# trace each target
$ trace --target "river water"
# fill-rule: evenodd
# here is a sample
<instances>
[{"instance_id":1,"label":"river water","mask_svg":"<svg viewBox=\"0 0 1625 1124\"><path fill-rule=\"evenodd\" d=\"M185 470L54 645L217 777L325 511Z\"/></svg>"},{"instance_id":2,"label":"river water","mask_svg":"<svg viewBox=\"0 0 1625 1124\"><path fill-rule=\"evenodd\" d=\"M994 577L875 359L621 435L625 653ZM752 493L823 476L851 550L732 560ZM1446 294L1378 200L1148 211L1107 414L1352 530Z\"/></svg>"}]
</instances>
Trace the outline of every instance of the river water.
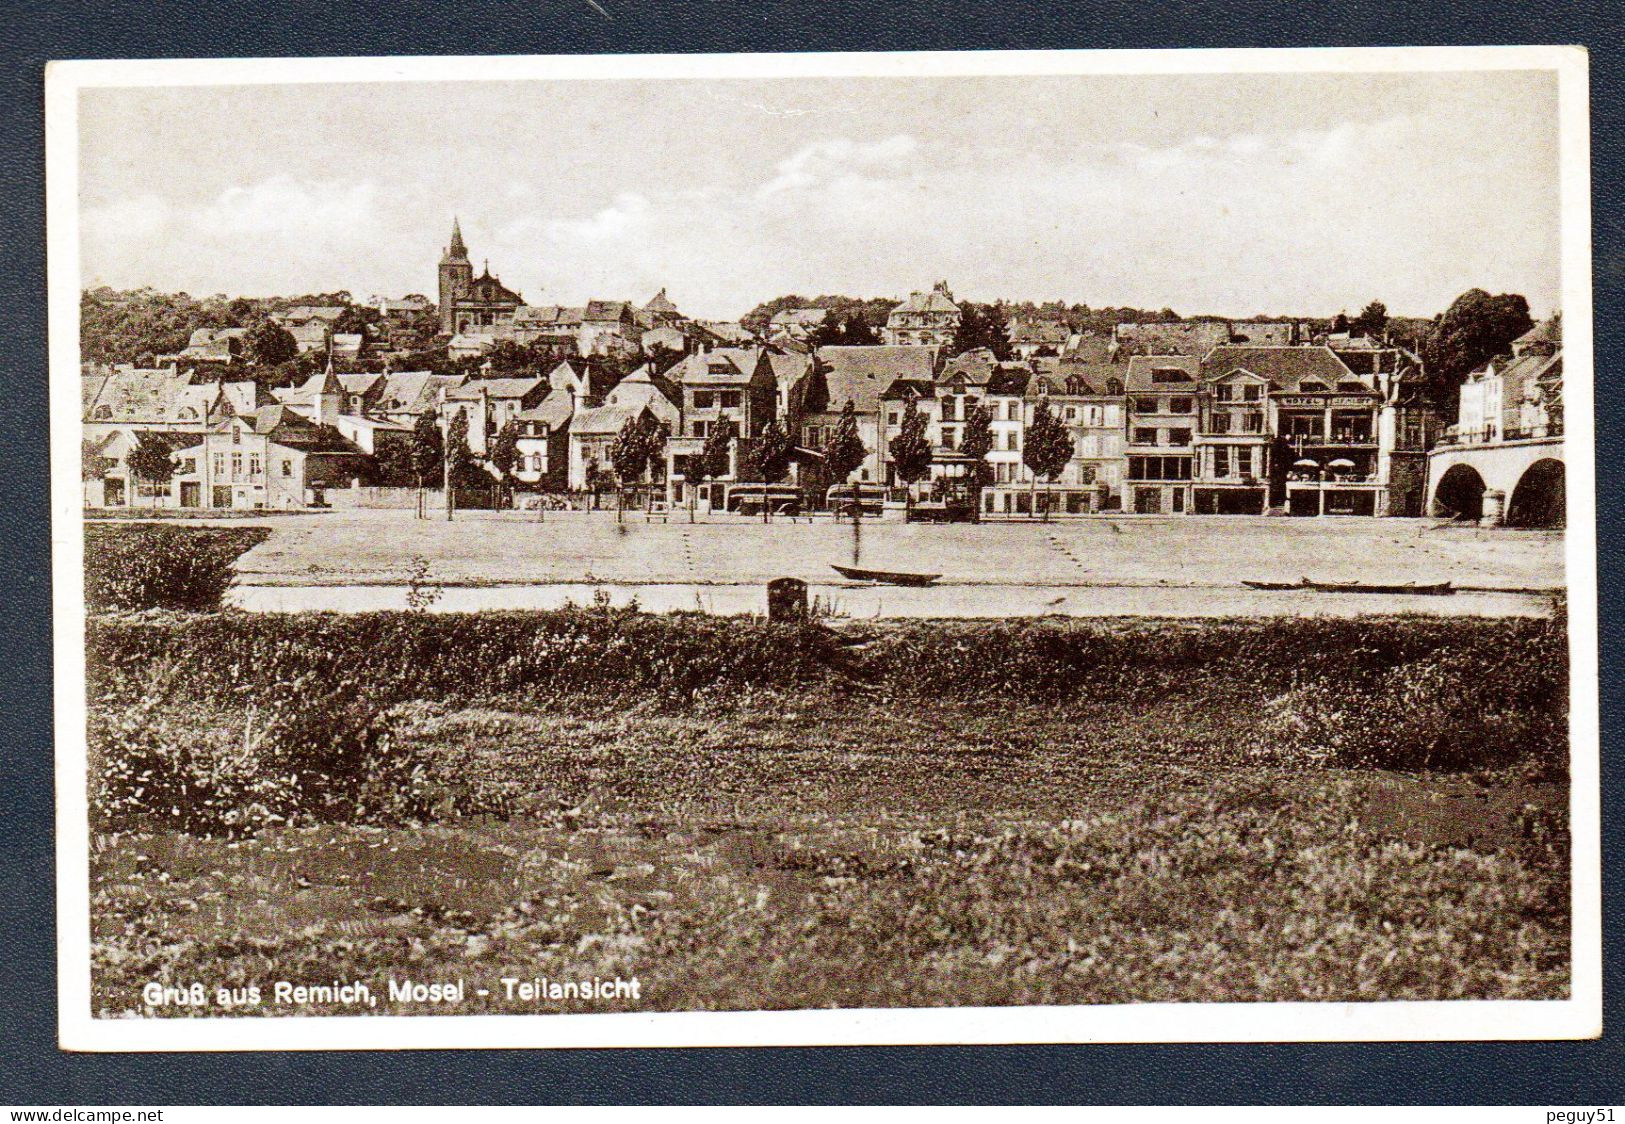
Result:
<instances>
[{"instance_id":1,"label":"river water","mask_svg":"<svg viewBox=\"0 0 1625 1124\"><path fill-rule=\"evenodd\" d=\"M1469 591L1447 596L1258 591L1242 587L1188 586L1056 586L1013 584L942 584L921 588L831 582L808 587L816 606L833 616L855 618L996 618L1046 615L1195 617L1258 616L1348 616L1407 613L1447 616L1543 617L1552 611L1552 597L1541 593ZM451 612L557 609L568 605L587 606L606 597L613 606L636 605L648 612L696 611L721 615L765 614L765 587L753 584L665 583L623 584L551 583L430 587L428 611ZM396 584L292 585L235 585L226 598L233 607L256 612L358 612L408 609L409 586Z\"/></svg>"}]
</instances>

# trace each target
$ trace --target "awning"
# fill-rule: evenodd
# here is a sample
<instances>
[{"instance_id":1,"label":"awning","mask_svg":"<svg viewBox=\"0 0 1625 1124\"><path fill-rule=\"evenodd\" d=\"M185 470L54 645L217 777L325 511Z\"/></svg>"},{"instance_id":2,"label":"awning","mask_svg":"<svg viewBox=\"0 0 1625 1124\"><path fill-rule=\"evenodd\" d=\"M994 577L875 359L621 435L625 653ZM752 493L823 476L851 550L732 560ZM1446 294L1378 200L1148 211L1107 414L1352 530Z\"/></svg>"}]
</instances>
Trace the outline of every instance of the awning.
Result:
<instances>
[{"instance_id":1,"label":"awning","mask_svg":"<svg viewBox=\"0 0 1625 1124\"><path fill-rule=\"evenodd\" d=\"M1312 459L1304 458L1295 462L1293 467L1298 468L1314 468L1318 469L1320 466L1318 462Z\"/></svg>"},{"instance_id":2,"label":"awning","mask_svg":"<svg viewBox=\"0 0 1625 1124\"><path fill-rule=\"evenodd\" d=\"M1329 462L1329 467L1336 468L1351 468L1356 467L1354 462L1345 458L1338 458Z\"/></svg>"}]
</instances>

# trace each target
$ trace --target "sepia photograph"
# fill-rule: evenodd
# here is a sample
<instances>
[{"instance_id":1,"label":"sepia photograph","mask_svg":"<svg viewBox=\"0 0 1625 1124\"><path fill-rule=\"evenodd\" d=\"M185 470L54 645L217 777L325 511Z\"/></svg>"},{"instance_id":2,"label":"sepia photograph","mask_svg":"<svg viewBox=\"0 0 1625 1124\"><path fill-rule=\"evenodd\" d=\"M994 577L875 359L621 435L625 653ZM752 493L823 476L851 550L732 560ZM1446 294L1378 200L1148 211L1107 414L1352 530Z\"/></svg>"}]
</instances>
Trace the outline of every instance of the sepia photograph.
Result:
<instances>
[{"instance_id":1,"label":"sepia photograph","mask_svg":"<svg viewBox=\"0 0 1625 1124\"><path fill-rule=\"evenodd\" d=\"M59 62L46 73L61 1045L84 1050L1392 1039L1583 1038L1602 1030L1587 59L1577 47L1479 48Z\"/></svg>"}]
</instances>

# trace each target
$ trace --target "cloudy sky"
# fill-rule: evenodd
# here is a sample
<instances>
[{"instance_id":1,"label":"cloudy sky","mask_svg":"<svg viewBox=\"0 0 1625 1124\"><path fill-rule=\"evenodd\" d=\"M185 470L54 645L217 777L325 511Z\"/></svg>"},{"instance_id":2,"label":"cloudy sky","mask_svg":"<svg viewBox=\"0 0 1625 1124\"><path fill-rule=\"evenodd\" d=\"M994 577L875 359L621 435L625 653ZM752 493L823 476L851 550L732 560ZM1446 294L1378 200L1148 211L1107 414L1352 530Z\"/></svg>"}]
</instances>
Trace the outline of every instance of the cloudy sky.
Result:
<instances>
[{"instance_id":1,"label":"cloudy sky","mask_svg":"<svg viewBox=\"0 0 1625 1124\"><path fill-rule=\"evenodd\" d=\"M83 284L256 295L347 289L357 294L435 293L435 265L457 214L472 254L532 303L581 303L591 296L645 301L662 285L690 315L729 319L780 293L900 296L945 278L959 296L1175 308L1182 313L1328 315L1379 298L1396 314L1431 315L1468 287L1525 293L1537 314L1556 307L1559 284L1557 81L1547 73L1412 74L450 83L91 89L80 95Z\"/></svg>"}]
</instances>

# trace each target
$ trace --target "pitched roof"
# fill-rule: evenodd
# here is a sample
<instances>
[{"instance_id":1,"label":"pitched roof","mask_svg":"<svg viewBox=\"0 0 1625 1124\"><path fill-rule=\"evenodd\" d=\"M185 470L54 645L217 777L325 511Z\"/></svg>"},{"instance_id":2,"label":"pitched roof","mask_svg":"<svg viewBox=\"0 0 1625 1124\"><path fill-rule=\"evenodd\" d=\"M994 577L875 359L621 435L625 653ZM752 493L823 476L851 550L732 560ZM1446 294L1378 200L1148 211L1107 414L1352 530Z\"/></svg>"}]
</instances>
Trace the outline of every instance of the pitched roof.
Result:
<instances>
[{"instance_id":1,"label":"pitched roof","mask_svg":"<svg viewBox=\"0 0 1625 1124\"><path fill-rule=\"evenodd\" d=\"M583 312L583 320L600 321L619 320L630 315L631 303L624 300L589 300Z\"/></svg>"},{"instance_id":2,"label":"pitched roof","mask_svg":"<svg viewBox=\"0 0 1625 1124\"><path fill-rule=\"evenodd\" d=\"M1245 370L1268 380L1273 390L1296 391L1305 380L1331 388L1346 380L1359 381L1369 386L1370 376L1358 376L1326 346L1262 346L1232 345L1214 349L1201 363L1201 375L1204 380L1219 379L1238 370Z\"/></svg>"},{"instance_id":3,"label":"pitched roof","mask_svg":"<svg viewBox=\"0 0 1625 1124\"><path fill-rule=\"evenodd\" d=\"M1032 362L1035 375L1049 380L1052 394L1103 396L1114 394L1112 384L1116 382L1116 393L1123 390L1126 370L1125 366L1107 361L1081 361L1062 358L1035 358Z\"/></svg>"},{"instance_id":4,"label":"pitched roof","mask_svg":"<svg viewBox=\"0 0 1625 1124\"><path fill-rule=\"evenodd\" d=\"M1149 356L1135 356L1130 359L1124 378L1125 389L1131 391L1157 389L1183 383L1195 384L1203 366L1200 359L1192 355L1153 355ZM1181 377L1172 381L1166 378L1155 378L1153 372L1177 371Z\"/></svg>"},{"instance_id":5,"label":"pitched roof","mask_svg":"<svg viewBox=\"0 0 1625 1124\"><path fill-rule=\"evenodd\" d=\"M941 288L934 288L927 292L914 292L905 300L892 309L890 313L928 312L945 313L959 313L960 309Z\"/></svg>"},{"instance_id":6,"label":"pitched roof","mask_svg":"<svg viewBox=\"0 0 1625 1124\"><path fill-rule=\"evenodd\" d=\"M983 348L965 352L947 361L938 377L939 382L951 382L960 378L969 385L986 386L993 378L998 364L991 350Z\"/></svg>"},{"instance_id":7,"label":"pitched roof","mask_svg":"<svg viewBox=\"0 0 1625 1124\"><path fill-rule=\"evenodd\" d=\"M449 391L467 381L463 375L444 375L424 371L420 372L394 372L384 376L384 385L379 394L379 410L392 413L409 413L415 415L434 411L438 405L438 391L443 388Z\"/></svg>"},{"instance_id":8,"label":"pitched roof","mask_svg":"<svg viewBox=\"0 0 1625 1124\"><path fill-rule=\"evenodd\" d=\"M988 395L1011 396L1020 396L1025 394L1032 375L1030 371L1022 367L1011 365L1000 365L994 372L987 389Z\"/></svg>"},{"instance_id":9,"label":"pitched roof","mask_svg":"<svg viewBox=\"0 0 1625 1124\"><path fill-rule=\"evenodd\" d=\"M929 383L935 380L938 351L935 347L895 345L862 345L858 346L829 346L817 349L815 356L814 387L809 387L807 409L840 411L849 400L857 411L873 413L880 411L883 393L898 379L910 379Z\"/></svg>"},{"instance_id":10,"label":"pitched roof","mask_svg":"<svg viewBox=\"0 0 1625 1124\"><path fill-rule=\"evenodd\" d=\"M1071 334L1067 324L1059 321L1041 319L1037 320L1013 322L1009 328L1009 340L1012 345L1052 345L1058 347L1065 344Z\"/></svg>"},{"instance_id":11,"label":"pitched roof","mask_svg":"<svg viewBox=\"0 0 1625 1124\"><path fill-rule=\"evenodd\" d=\"M1224 322L1204 321L1179 321L1175 322L1119 323L1114 328L1113 339L1120 345L1147 355L1202 355L1216 346L1228 343L1230 336L1230 326Z\"/></svg>"},{"instance_id":12,"label":"pitched roof","mask_svg":"<svg viewBox=\"0 0 1625 1124\"><path fill-rule=\"evenodd\" d=\"M119 422L129 424L153 424L173 421L172 406L179 393L191 383L190 373L179 373L172 367L153 369L122 367L116 369L102 381L93 400L87 406L87 420ZM107 417L94 416L101 411L106 411Z\"/></svg>"},{"instance_id":13,"label":"pitched roof","mask_svg":"<svg viewBox=\"0 0 1625 1124\"><path fill-rule=\"evenodd\" d=\"M619 433L627 421L647 411L647 406L641 404L633 406L607 406L577 410L571 421L572 435L599 436Z\"/></svg>"},{"instance_id":14,"label":"pitched roof","mask_svg":"<svg viewBox=\"0 0 1625 1124\"><path fill-rule=\"evenodd\" d=\"M732 384L750 381L763 353L760 348L730 348L724 347L687 356L668 370L667 377L679 383L688 384L720 383Z\"/></svg>"},{"instance_id":15,"label":"pitched roof","mask_svg":"<svg viewBox=\"0 0 1625 1124\"><path fill-rule=\"evenodd\" d=\"M337 378L344 392L351 395L360 394L364 395L376 387L380 387L384 376L376 373L352 373L350 374L339 374Z\"/></svg>"},{"instance_id":16,"label":"pitched roof","mask_svg":"<svg viewBox=\"0 0 1625 1124\"><path fill-rule=\"evenodd\" d=\"M584 318L585 310L580 307L574 307L553 305L537 306L521 305L513 314L514 323L530 326L579 326Z\"/></svg>"},{"instance_id":17,"label":"pitched roof","mask_svg":"<svg viewBox=\"0 0 1625 1124\"><path fill-rule=\"evenodd\" d=\"M644 311L665 314L679 314L679 310L667 295L666 289L663 287L644 307Z\"/></svg>"},{"instance_id":18,"label":"pitched roof","mask_svg":"<svg viewBox=\"0 0 1625 1124\"><path fill-rule=\"evenodd\" d=\"M524 398L545 382L539 377L518 378L513 376L472 380L449 390L446 395L447 400L476 400L482 396L494 399Z\"/></svg>"},{"instance_id":19,"label":"pitched roof","mask_svg":"<svg viewBox=\"0 0 1625 1124\"><path fill-rule=\"evenodd\" d=\"M557 429L570 422L575 411L574 399L568 392L560 390L553 390L537 405L516 414L515 419L523 421L536 421L546 423L553 429Z\"/></svg>"},{"instance_id":20,"label":"pitched roof","mask_svg":"<svg viewBox=\"0 0 1625 1124\"><path fill-rule=\"evenodd\" d=\"M349 442L334 428L317 424L299 414L287 405L265 405L250 414L241 415L240 420L248 425L254 433L266 436L277 443L310 451L337 452L361 452L356 446ZM215 425L215 431L223 431L237 419L227 419Z\"/></svg>"},{"instance_id":21,"label":"pitched roof","mask_svg":"<svg viewBox=\"0 0 1625 1124\"><path fill-rule=\"evenodd\" d=\"M1560 313L1538 323L1531 329L1513 342L1514 346L1542 343L1562 344L1562 329Z\"/></svg>"},{"instance_id":22,"label":"pitched roof","mask_svg":"<svg viewBox=\"0 0 1625 1124\"><path fill-rule=\"evenodd\" d=\"M328 306L296 305L288 308L275 315L284 320L306 321L316 319L328 321L336 321L343 313L345 309L341 306Z\"/></svg>"}]
</instances>

